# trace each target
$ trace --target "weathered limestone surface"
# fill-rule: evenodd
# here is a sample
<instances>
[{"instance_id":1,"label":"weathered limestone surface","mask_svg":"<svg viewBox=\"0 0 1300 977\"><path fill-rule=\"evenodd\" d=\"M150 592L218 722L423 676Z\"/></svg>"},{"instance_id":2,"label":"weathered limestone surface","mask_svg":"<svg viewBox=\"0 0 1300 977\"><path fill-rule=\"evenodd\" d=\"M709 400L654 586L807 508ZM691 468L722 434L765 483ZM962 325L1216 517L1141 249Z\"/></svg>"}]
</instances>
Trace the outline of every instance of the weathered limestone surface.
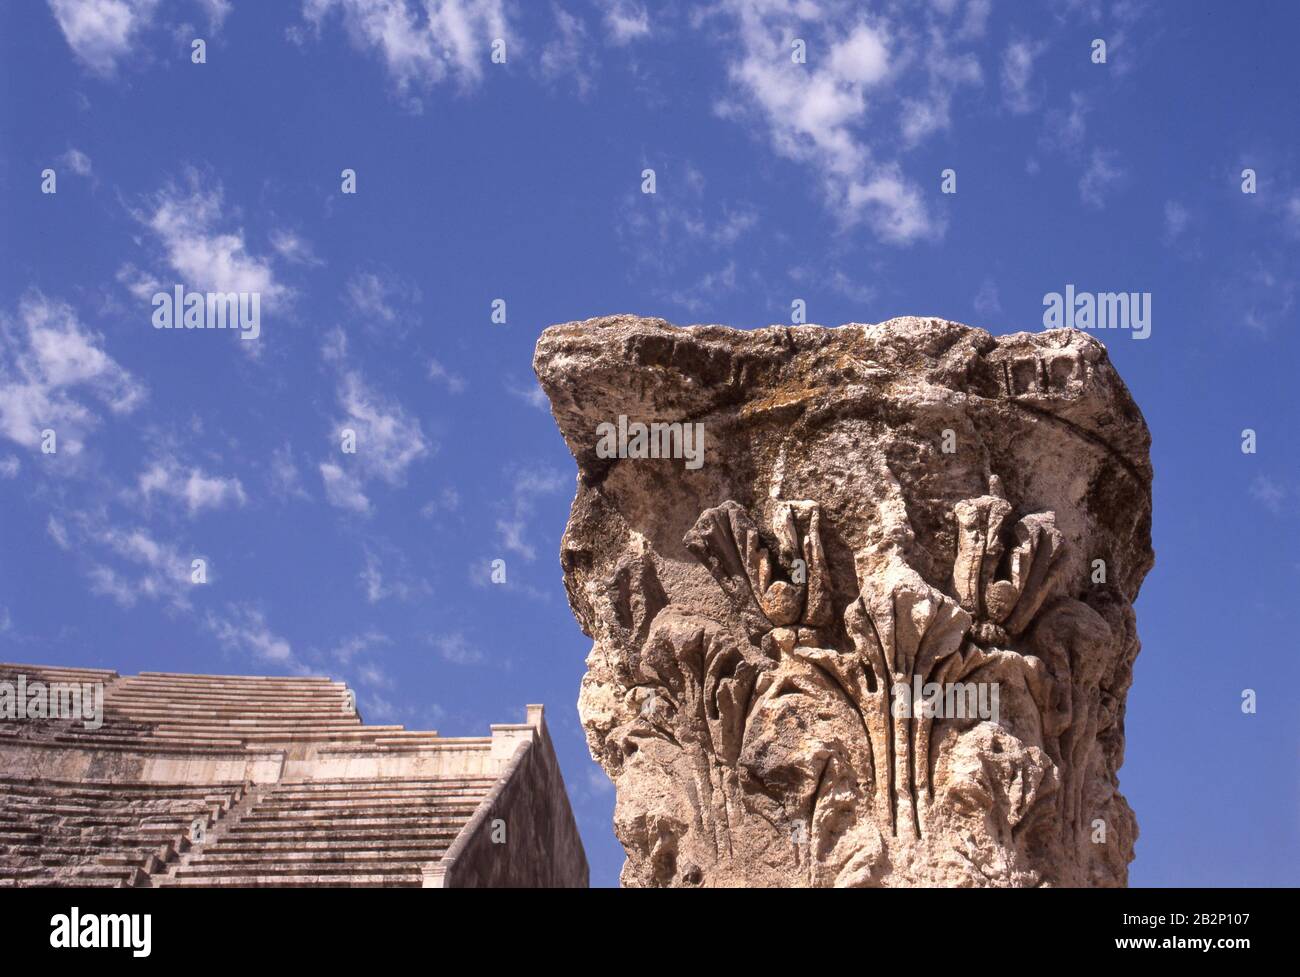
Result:
<instances>
[{"instance_id":1,"label":"weathered limestone surface","mask_svg":"<svg viewBox=\"0 0 1300 977\"><path fill-rule=\"evenodd\" d=\"M1150 434L1100 342L1073 329L994 336L957 323L909 317L872 325L774 327L752 331L616 316L555 326L542 333L533 365L580 471L561 556L571 608L593 643L578 705L591 749L617 786L616 831L628 854L621 880L628 886L1113 886L1125 884L1138 826L1118 787L1126 695L1139 645L1131 606L1152 563ZM637 421L703 423L705 463L694 471L681 459L600 457L597 426ZM917 682L997 692L996 721L941 703L936 716L896 689Z\"/></svg>"}]
</instances>

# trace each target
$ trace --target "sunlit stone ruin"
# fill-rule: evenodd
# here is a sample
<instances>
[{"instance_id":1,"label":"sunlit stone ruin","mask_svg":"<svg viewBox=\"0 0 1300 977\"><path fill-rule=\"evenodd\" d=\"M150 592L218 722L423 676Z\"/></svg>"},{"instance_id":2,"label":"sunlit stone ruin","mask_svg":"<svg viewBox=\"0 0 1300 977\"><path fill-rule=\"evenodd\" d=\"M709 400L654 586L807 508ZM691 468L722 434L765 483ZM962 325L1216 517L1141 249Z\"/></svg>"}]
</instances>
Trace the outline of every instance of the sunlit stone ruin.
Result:
<instances>
[{"instance_id":1,"label":"sunlit stone ruin","mask_svg":"<svg viewBox=\"0 0 1300 977\"><path fill-rule=\"evenodd\" d=\"M526 723L493 725L489 737L451 738L390 725L364 725L348 687L324 678L276 678L145 673L129 677L108 670L0 664L0 886L238 886L583 887L589 871L540 705L527 707Z\"/></svg>"},{"instance_id":2,"label":"sunlit stone ruin","mask_svg":"<svg viewBox=\"0 0 1300 977\"><path fill-rule=\"evenodd\" d=\"M578 705L590 748L617 788L615 830L627 854L621 880L627 886L1123 886L1137 833L1136 819L1119 790L1126 696L1139 646L1132 604L1152 563L1149 430L1099 341L1071 328L1001 336L943 320L907 317L872 325L774 327L751 331L618 316L553 326L539 339L533 365L578 468L578 485L560 555L571 607L592 645Z\"/></svg>"}]
</instances>

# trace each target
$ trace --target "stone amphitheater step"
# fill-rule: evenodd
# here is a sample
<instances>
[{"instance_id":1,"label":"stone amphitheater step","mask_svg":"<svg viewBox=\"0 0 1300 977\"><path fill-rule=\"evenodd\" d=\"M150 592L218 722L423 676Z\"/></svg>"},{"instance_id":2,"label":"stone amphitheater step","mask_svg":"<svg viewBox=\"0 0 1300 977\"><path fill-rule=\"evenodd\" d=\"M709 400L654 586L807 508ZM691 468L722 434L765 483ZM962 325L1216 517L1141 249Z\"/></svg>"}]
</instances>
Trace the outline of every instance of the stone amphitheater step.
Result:
<instances>
[{"instance_id":1,"label":"stone amphitheater step","mask_svg":"<svg viewBox=\"0 0 1300 977\"><path fill-rule=\"evenodd\" d=\"M189 876L177 879L166 879L155 882L156 886L165 888L198 886L205 887L217 886L255 888L267 887L286 888L361 888L420 887L424 879L421 873L384 874L380 875L358 875L349 870L341 873L306 875L283 875L251 874L221 877L201 876Z\"/></svg>"},{"instance_id":2,"label":"stone amphitheater step","mask_svg":"<svg viewBox=\"0 0 1300 977\"><path fill-rule=\"evenodd\" d=\"M5 662L0 664L0 680L11 676L26 675L29 682L34 680L45 681L59 680L64 681L97 682L107 682L119 677L115 670L107 669L84 668L61 666L47 666Z\"/></svg>"},{"instance_id":3,"label":"stone amphitheater step","mask_svg":"<svg viewBox=\"0 0 1300 977\"><path fill-rule=\"evenodd\" d=\"M433 860L426 848L406 851L393 850L377 851L282 853L274 861L241 855L229 856L217 851L205 853L202 860L176 871L175 878L248 874L317 874L330 871L341 871L346 868L365 874L400 873L419 872L420 864Z\"/></svg>"},{"instance_id":4,"label":"stone amphitheater step","mask_svg":"<svg viewBox=\"0 0 1300 977\"><path fill-rule=\"evenodd\" d=\"M304 698L281 695L261 696L240 695L228 697L175 696L159 693L138 696L116 692L106 696L106 703L113 708L153 712L176 710L239 712L243 711L274 712L278 711L291 715L330 712L341 714L348 697L344 694L321 697Z\"/></svg>"},{"instance_id":5,"label":"stone amphitheater step","mask_svg":"<svg viewBox=\"0 0 1300 977\"><path fill-rule=\"evenodd\" d=\"M33 783L0 775L0 886L60 883L177 886L419 886L428 867L439 861L497 780L490 776L426 777L408 779L352 778L287 782L246 790L237 784L205 785L47 781ZM309 744L310 755L334 758L431 755L449 751L451 764L465 763L457 754L486 755L491 737L442 738L435 731L406 729L400 725L363 725L346 685L326 679L180 675L158 672L124 677L107 670L68 670L17 666L29 681L102 681L106 686L104 726L93 731L75 720L0 724L6 744L16 740L25 748L115 751L193 758L283 754L292 745ZM197 817L210 826L204 842L188 841L190 823Z\"/></svg>"},{"instance_id":6,"label":"stone amphitheater step","mask_svg":"<svg viewBox=\"0 0 1300 977\"><path fill-rule=\"evenodd\" d=\"M303 820L278 822L264 821L249 823L243 821L230 827L225 836L233 841L272 840L328 840L335 837L351 841L372 838L426 838L443 836L448 832L457 832L469 815L457 814L443 817L430 815L404 823L395 823L384 818L352 819L340 823Z\"/></svg>"},{"instance_id":7,"label":"stone amphitheater step","mask_svg":"<svg viewBox=\"0 0 1300 977\"><path fill-rule=\"evenodd\" d=\"M491 778L425 778L400 782L358 779L283 783L271 789L222 832L221 836L154 884L159 886L202 885L268 886L421 885L424 868L440 859L494 782Z\"/></svg>"},{"instance_id":8,"label":"stone amphitheater step","mask_svg":"<svg viewBox=\"0 0 1300 977\"><path fill-rule=\"evenodd\" d=\"M185 834L196 818L210 823L233 803L243 787L238 784L173 784L85 782L50 780L35 781L0 775L0 835L0 881L7 885L138 884L146 866L157 864L157 855Z\"/></svg>"},{"instance_id":9,"label":"stone amphitheater step","mask_svg":"<svg viewBox=\"0 0 1300 977\"><path fill-rule=\"evenodd\" d=\"M252 729L246 731L233 728L220 729L212 734L212 739L223 741L233 739L251 742L310 741L314 740L335 741L345 743L374 741L380 736L367 727L360 727L349 730L331 730L317 731L298 729L283 731ZM201 734L186 730L155 730L151 736L156 740L203 740L207 734ZM408 737L398 735L397 742L437 742L437 736L424 733L413 733ZM396 736L399 734L390 733L386 736Z\"/></svg>"},{"instance_id":10,"label":"stone amphitheater step","mask_svg":"<svg viewBox=\"0 0 1300 977\"><path fill-rule=\"evenodd\" d=\"M166 679L169 683L182 684L241 683L271 686L302 686L341 685L325 676L306 676L298 677L230 675L191 673L176 673L156 671L143 671L130 678L142 680L151 679Z\"/></svg>"},{"instance_id":11,"label":"stone amphitheater step","mask_svg":"<svg viewBox=\"0 0 1300 977\"><path fill-rule=\"evenodd\" d=\"M345 787L332 784L319 787L303 789L281 788L263 802L263 807L274 807L284 804L296 804L334 800L381 799L390 798L402 800L414 796L437 798L480 798L493 786L490 780L475 783L423 784L388 783L373 787Z\"/></svg>"},{"instance_id":12,"label":"stone amphitheater step","mask_svg":"<svg viewBox=\"0 0 1300 977\"><path fill-rule=\"evenodd\" d=\"M318 840L304 839L297 835L286 839L274 839L244 840L232 835L224 836L219 846L213 845L203 856L203 860L229 860L250 856L260 856L274 852L290 859L315 853L374 853L379 852L434 853L433 857L421 858L425 861L433 861L450 846L458 831L458 826L438 833L430 832L418 837L405 834L400 838L384 839L365 833L349 841L345 834L335 833Z\"/></svg>"}]
</instances>

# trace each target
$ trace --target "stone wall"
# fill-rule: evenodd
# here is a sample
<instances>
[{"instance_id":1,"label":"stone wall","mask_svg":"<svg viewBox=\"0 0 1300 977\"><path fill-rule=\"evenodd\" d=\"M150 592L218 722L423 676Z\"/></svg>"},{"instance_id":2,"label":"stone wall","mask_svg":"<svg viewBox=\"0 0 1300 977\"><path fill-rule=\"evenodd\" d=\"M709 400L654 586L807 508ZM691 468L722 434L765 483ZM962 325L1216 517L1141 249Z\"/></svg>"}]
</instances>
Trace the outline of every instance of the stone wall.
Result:
<instances>
[{"instance_id":1,"label":"stone wall","mask_svg":"<svg viewBox=\"0 0 1300 977\"><path fill-rule=\"evenodd\" d=\"M518 727L493 726L494 735L512 748L509 762L497 784L435 870L435 885L451 888L470 887L539 887L586 888L589 881L588 863L567 798L563 778L539 706L529 706L529 725Z\"/></svg>"}]
</instances>

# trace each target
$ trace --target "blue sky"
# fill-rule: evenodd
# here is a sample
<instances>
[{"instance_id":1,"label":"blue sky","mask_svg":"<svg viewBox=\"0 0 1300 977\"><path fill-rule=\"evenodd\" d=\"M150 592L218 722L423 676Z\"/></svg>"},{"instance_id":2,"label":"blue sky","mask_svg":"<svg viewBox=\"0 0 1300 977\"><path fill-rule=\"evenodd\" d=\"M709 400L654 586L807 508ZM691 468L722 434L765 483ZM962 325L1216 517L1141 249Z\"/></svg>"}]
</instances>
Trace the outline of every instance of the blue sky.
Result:
<instances>
[{"instance_id":1,"label":"blue sky","mask_svg":"<svg viewBox=\"0 0 1300 977\"><path fill-rule=\"evenodd\" d=\"M567 610L557 555L576 472L529 370L534 341L548 324L620 311L752 328L790 320L791 301L804 299L811 323L873 322L904 314L944 316L1001 333L1041 328L1044 294L1065 289L1151 293L1151 336L1102 335L1154 433L1156 564L1136 605L1143 648L1130 695L1122 786L1142 826L1130 880L1137 885L1297 884L1296 638L1285 618L1298 603L1297 286L1300 281L1300 149L1295 122L1297 9L1287 4L947 1L863 4L817 0L681 3L348 0L260 3L219 0L23 0L0 15L0 659L145 670L331 674L355 686L365 718L473 736L544 701L597 885L615 885L623 856L612 832L613 790L587 753L574 705L589 645ZM174 285L261 293L261 335L152 329L150 295ZM341 453L340 429L356 429L363 450ZM506 585L487 580L491 560L506 560ZM1258 713L1242 714L1242 689L1257 691ZM41 453L42 430L56 430L58 452ZM191 583L192 560L207 561L207 583ZM206 64L191 63L192 39L206 41ZM341 193L343 169L356 170L356 194ZM956 171L956 194L941 193L942 170ZM492 39L505 40L505 64L491 62ZM41 193L43 170L54 169L57 193ZM806 64L791 62L794 38L806 42ZM1244 428L1256 431L1258 451L1242 453ZM644 169L655 170L656 194L641 193ZM1106 63L1093 63L1093 39L1106 40Z\"/></svg>"}]
</instances>

